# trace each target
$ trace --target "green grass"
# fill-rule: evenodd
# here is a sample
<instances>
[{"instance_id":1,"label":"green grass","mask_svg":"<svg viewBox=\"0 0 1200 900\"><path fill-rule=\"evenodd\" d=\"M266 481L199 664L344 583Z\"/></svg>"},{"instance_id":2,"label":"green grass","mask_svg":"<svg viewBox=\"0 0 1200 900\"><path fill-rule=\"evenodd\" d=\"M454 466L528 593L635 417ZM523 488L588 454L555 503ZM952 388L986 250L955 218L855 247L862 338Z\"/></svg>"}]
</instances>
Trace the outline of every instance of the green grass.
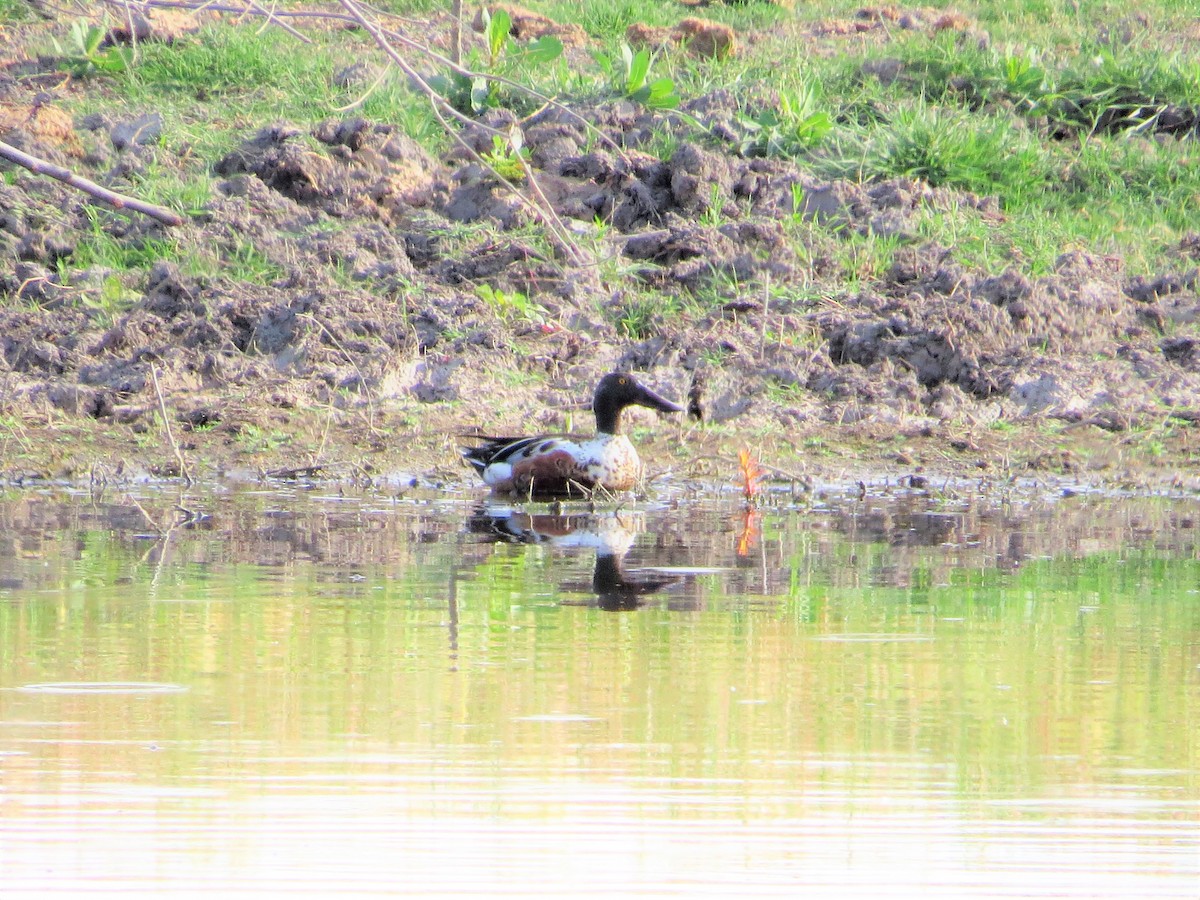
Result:
<instances>
[{"instance_id":1,"label":"green grass","mask_svg":"<svg viewBox=\"0 0 1200 900\"><path fill-rule=\"evenodd\" d=\"M970 116L925 105L898 109L889 120L872 127L845 145L843 159L829 161L828 168L836 174L872 181L898 177L920 179L935 187L949 187L986 195L999 194L1008 204L1044 187L1051 174L1041 151L1034 141L1002 119L985 116Z\"/></svg>"},{"instance_id":2,"label":"green grass","mask_svg":"<svg viewBox=\"0 0 1200 900\"><path fill-rule=\"evenodd\" d=\"M792 405L805 402L809 394L804 385L793 381L783 380L777 377L770 377L764 384L764 389L767 396L772 402L782 406Z\"/></svg>"},{"instance_id":3,"label":"green grass","mask_svg":"<svg viewBox=\"0 0 1200 900\"><path fill-rule=\"evenodd\" d=\"M246 453L256 453L271 452L289 445L291 438L286 432L278 430L268 430L252 423L243 423L237 433L237 443Z\"/></svg>"},{"instance_id":4,"label":"green grass","mask_svg":"<svg viewBox=\"0 0 1200 900\"><path fill-rule=\"evenodd\" d=\"M834 261L839 267L838 281L849 294L859 291L881 278L892 267L897 252L905 240L899 235L879 235L848 232L830 248Z\"/></svg>"},{"instance_id":5,"label":"green grass","mask_svg":"<svg viewBox=\"0 0 1200 900\"><path fill-rule=\"evenodd\" d=\"M559 2L530 5L557 21L572 22L580 25L591 36L602 39L623 39L627 27L636 22L658 26L666 26L674 23L671 9L664 4L649 4L635 0L602 0L598 2L581 3Z\"/></svg>"},{"instance_id":6,"label":"green grass","mask_svg":"<svg viewBox=\"0 0 1200 900\"><path fill-rule=\"evenodd\" d=\"M235 281L241 281L265 286L284 276L284 270L268 258L251 243L243 240L236 240L229 251L223 252L221 258L221 270L223 275Z\"/></svg>"},{"instance_id":7,"label":"green grass","mask_svg":"<svg viewBox=\"0 0 1200 900\"><path fill-rule=\"evenodd\" d=\"M422 99L417 99L394 73L372 91L365 88L357 90L347 89L338 104L342 106L356 104L344 114L363 116L370 119L394 125L402 132L415 140L435 155L441 155L449 146L451 142L434 115L430 105Z\"/></svg>"},{"instance_id":8,"label":"green grass","mask_svg":"<svg viewBox=\"0 0 1200 900\"><path fill-rule=\"evenodd\" d=\"M507 322L521 322L538 325L545 325L549 317L548 311L538 303L532 300L523 293L518 291L507 292L482 283L476 289L477 294L499 318Z\"/></svg>"},{"instance_id":9,"label":"green grass","mask_svg":"<svg viewBox=\"0 0 1200 900\"><path fill-rule=\"evenodd\" d=\"M30 21L33 17L32 11L29 5L21 0L0 0L0 25L7 23L13 23Z\"/></svg>"},{"instance_id":10,"label":"green grass","mask_svg":"<svg viewBox=\"0 0 1200 900\"><path fill-rule=\"evenodd\" d=\"M71 269L81 270L94 268L109 269L121 273L133 270L145 270L163 259L174 259L177 254L175 242L167 238L140 237L132 239L114 236L107 226L114 224L124 224L116 214L88 207L88 216L92 227L87 239L78 242L73 253L62 265L69 263Z\"/></svg>"},{"instance_id":11,"label":"green grass","mask_svg":"<svg viewBox=\"0 0 1200 900\"><path fill-rule=\"evenodd\" d=\"M136 237L121 236L124 222L117 214L93 207L86 207L91 229L85 239L77 240L72 255L57 260L59 282L66 287L74 289L77 303L92 312L101 323L110 324L121 314L129 310L141 295L134 287L143 280L146 272L161 260L176 260L181 256L175 239L141 235Z\"/></svg>"},{"instance_id":12,"label":"green grass","mask_svg":"<svg viewBox=\"0 0 1200 900\"><path fill-rule=\"evenodd\" d=\"M1074 246L1124 255L1129 273L1152 271L1195 223L1194 209L1200 200L1200 157L1196 142L1154 136L1155 115L1165 107L1200 108L1200 56L1162 41L1163 34L1195 18L1192 2L1161 0L1138 6L1139 20L1127 3L1084 0L1075 5L997 0L970 8L975 23L993 37L989 44L959 33L895 29L863 39L798 40L807 23L852 17L860 4L830 1L788 10L766 3L715 4L700 13L731 25L742 34L739 54L727 59L696 59L675 48L654 54L649 78L669 77L683 103L720 90L738 99L736 145L661 113L637 149L668 160L683 141L698 140L718 150L789 159L811 178L871 182L901 177L997 199L1003 217L981 215L971 204L953 200L916 211L916 237L950 247L959 263L990 272L1017 264L1036 274L1049 270L1058 254ZM308 31L315 44L305 47L280 29L225 22L171 44L145 43L128 71L102 77L112 101L136 110L157 109L164 117L163 151L192 150L183 166L144 167L133 186L141 196L194 213L212 198L211 164L269 122L289 120L306 129L327 117L359 115L393 124L439 155L451 145L427 103L394 71L340 88L334 76L352 62L381 67L385 61L364 35L337 29ZM676 6L615 0L580 3L530 0L529 7L559 21L577 23L595 40L588 51L552 60L529 60L512 39L492 58L468 39L470 63L570 100L617 101L623 93L619 48L630 23L670 26L692 11ZM831 253L845 289L854 290L886 273L897 248L896 238L844 234L832 240L800 221L787 224L801 260ZM665 318L704 310L710 301L663 300L633 287L611 319L624 334L648 336ZM119 271L141 269L160 248L135 245L120 251L102 236L70 266L109 265ZM276 266L248 245L233 247L224 265L236 276L266 284L278 276ZM429 18L447 8L440 0L387 0L381 8L396 15ZM528 114L540 104L503 85L488 100ZM637 268L624 262L604 268L611 289L627 285ZM18 0L0 0L0 17L25 12ZM725 213L714 204L706 224L721 225ZM437 64L421 58L421 71L434 72ZM600 53L612 60L607 71L595 58ZM190 264L211 269L206 257Z\"/></svg>"},{"instance_id":13,"label":"green grass","mask_svg":"<svg viewBox=\"0 0 1200 900\"><path fill-rule=\"evenodd\" d=\"M134 100L138 88L156 93L174 90L204 95L215 94L244 100L267 97L283 99L292 107L301 102L316 102L328 95L327 77L334 66L330 54L320 46L299 53L296 40L281 31L231 27L209 27L180 44L146 43L127 81Z\"/></svg>"},{"instance_id":14,"label":"green grass","mask_svg":"<svg viewBox=\"0 0 1200 900\"><path fill-rule=\"evenodd\" d=\"M232 237L222 246L199 251L194 250L182 255L179 261L182 272L187 275L200 277L219 275L232 281L264 286L268 286L285 275L284 269L270 259L251 242L243 238Z\"/></svg>"},{"instance_id":15,"label":"green grass","mask_svg":"<svg viewBox=\"0 0 1200 900\"><path fill-rule=\"evenodd\" d=\"M283 120L311 124L335 115L359 115L395 125L434 152L442 152L447 142L426 101L407 88L395 70L380 80L342 87L335 84L335 75L357 61L375 58L364 38L340 34L335 42L301 48L295 39L280 30L223 25L209 27L174 44L144 43L134 66L114 84L129 106L159 110L164 119L164 143L174 148L184 143L206 159L227 152L264 124Z\"/></svg>"},{"instance_id":16,"label":"green grass","mask_svg":"<svg viewBox=\"0 0 1200 900\"><path fill-rule=\"evenodd\" d=\"M645 293L632 293L620 299L616 305L609 310L610 318L621 334L633 340L643 340L659 333L662 325L678 316L680 312L679 298L674 295L664 295Z\"/></svg>"},{"instance_id":17,"label":"green grass","mask_svg":"<svg viewBox=\"0 0 1200 900\"><path fill-rule=\"evenodd\" d=\"M982 48L972 44L961 45L949 35L931 39L910 35L883 51L868 55L867 80L875 79L881 96L897 100L907 97L953 108L1011 111L1072 131L1116 131L1153 125L1153 113L1169 104L1191 107L1200 104L1200 62L1194 54L1179 52L1164 55L1160 48L1088 42L1061 56L1051 48L1034 44ZM879 64L884 58L899 64L898 71Z\"/></svg>"}]
</instances>

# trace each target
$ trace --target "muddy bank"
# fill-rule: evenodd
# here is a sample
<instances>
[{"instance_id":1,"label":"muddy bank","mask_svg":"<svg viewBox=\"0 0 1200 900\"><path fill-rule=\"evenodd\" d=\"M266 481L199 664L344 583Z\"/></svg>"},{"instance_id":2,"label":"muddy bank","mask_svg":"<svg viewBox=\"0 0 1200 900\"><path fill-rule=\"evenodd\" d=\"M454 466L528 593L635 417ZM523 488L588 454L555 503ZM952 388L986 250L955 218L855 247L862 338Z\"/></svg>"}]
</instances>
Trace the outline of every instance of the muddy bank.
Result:
<instances>
[{"instance_id":1,"label":"muddy bank","mask_svg":"<svg viewBox=\"0 0 1200 900\"><path fill-rule=\"evenodd\" d=\"M1200 415L1200 298L1195 235L1178 247L1178 268L1149 278L1128 276L1121 259L1066 247L1050 274L1034 277L1017 263L999 274L972 270L954 252L920 237L921 217L964 208L985 223L1003 217L998 201L902 179L869 184L822 180L789 161L746 157L735 97L718 91L683 105L708 133L702 142L686 120L622 101L565 110L552 107L521 123L533 170L573 246L553 238L534 212L461 151L436 160L391 125L351 116L306 126L276 121L247 134L238 150L203 163L215 177L211 196L183 227L169 231L148 220L97 214L76 191L19 170L0 185L0 413L12 426L0 467L14 471L35 457L41 429L67 425L93 434L96 455L136 454L158 430L159 392L187 451L199 459L241 449L264 428L278 433L277 456L287 458L290 430L325 428L323 439L298 441L294 455L348 455L404 445L426 466L453 465L450 435L475 425L491 433L586 424L575 410L609 369L633 369L691 406L702 427L670 426L709 451L749 435L785 470L809 464L804 441L845 439L853 446L900 434L950 449L940 460L954 466L1034 465L1036 455L1022 432L1058 422L1085 426L1092 443ZM11 121L0 139L113 186L136 184L152 167L195 165L185 149L143 140L152 110L79 116L54 132ZM900 246L890 269L849 286L848 247L868 236L887 237ZM161 255L138 279L88 261L98 240ZM28 86L11 75L0 77L0 102L32 109ZM666 129L680 138L665 160L649 153ZM490 132L468 129L463 138L480 153L492 148ZM487 114L486 125L506 129L517 117L503 109Z\"/></svg>"}]
</instances>

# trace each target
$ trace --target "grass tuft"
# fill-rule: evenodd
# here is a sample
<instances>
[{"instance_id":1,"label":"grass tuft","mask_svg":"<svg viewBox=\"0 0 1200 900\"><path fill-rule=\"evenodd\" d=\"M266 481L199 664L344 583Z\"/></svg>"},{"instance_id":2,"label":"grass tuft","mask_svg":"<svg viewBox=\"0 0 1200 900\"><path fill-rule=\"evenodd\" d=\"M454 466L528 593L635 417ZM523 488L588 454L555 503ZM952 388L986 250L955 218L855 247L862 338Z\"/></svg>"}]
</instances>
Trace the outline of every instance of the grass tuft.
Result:
<instances>
[{"instance_id":1,"label":"grass tuft","mask_svg":"<svg viewBox=\"0 0 1200 900\"><path fill-rule=\"evenodd\" d=\"M924 180L932 186L955 188L985 195L997 194L1006 205L1019 202L1045 186L1051 174L1046 158L1038 145L1010 120L986 116L971 116L923 105L898 110L887 122L874 125L848 147L841 158L832 158L826 165L841 176L854 176L867 181L900 177Z\"/></svg>"}]
</instances>

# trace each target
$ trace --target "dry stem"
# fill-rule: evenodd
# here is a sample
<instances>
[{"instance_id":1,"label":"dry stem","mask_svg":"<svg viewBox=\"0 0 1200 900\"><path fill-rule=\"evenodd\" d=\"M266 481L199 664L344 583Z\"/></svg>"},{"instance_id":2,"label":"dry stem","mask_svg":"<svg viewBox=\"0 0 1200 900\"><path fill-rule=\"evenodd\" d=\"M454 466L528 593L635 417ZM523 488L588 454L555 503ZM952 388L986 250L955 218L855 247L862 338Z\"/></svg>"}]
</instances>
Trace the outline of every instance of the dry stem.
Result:
<instances>
[{"instance_id":1,"label":"dry stem","mask_svg":"<svg viewBox=\"0 0 1200 900\"><path fill-rule=\"evenodd\" d=\"M168 226L178 226L184 223L184 218L171 210L112 191L66 169L25 153L0 140L0 157L23 167L36 174L49 176L81 191L119 210L128 209L144 214Z\"/></svg>"},{"instance_id":2,"label":"dry stem","mask_svg":"<svg viewBox=\"0 0 1200 900\"><path fill-rule=\"evenodd\" d=\"M164 398L158 378L157 367L152 366L150 370L158 401L159 407L168 439L177 461L181 475L188 486L194 485L194 481L189 474L181 451L174 438Z\"/></svg>"}]
</instances>

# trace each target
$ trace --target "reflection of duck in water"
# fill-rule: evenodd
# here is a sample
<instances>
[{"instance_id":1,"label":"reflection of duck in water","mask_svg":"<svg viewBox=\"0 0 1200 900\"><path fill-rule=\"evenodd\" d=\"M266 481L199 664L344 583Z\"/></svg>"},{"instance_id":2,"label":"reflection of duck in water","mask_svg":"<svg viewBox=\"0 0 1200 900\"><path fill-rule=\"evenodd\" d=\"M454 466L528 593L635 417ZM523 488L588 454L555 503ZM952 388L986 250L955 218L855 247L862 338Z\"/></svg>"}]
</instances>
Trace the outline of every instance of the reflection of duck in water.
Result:
<instances>
[{"instance_id":1,"label":"reflection of duck in water","mask_svg":"<svg viewBox=\"0 0 1200 900\"><path fill-rule=\"evenodd\" d=\"M595 594L600 608L608 610L632 609L641 605L641 598L680 580L679 576L641 571L626 572L623 567L624 559L644 525L642 513L632 512L594 513L567 515L534 515L502 508L480 507L467 525L472 533L491 535L494 540L512 543L547 544L562 548L593 548L596 556L590 592ZM586 592L589 588L565 583L564 590L580 589Z\"/></svg>"},{"instance_id":2,"label":"reflection of duck in water","mask_svg":"<svg viewBox=\"0 0 1200 900\"><path fill-rule=\"evenodd\" d=\"M596 436L578 441L560 436L545 436L524 438L484 437L481 445L463 450L463 456L495 492L532 497L587 495L595 490L621 492L633 489L641 477L642 465L638 453L621 428L621 414L630 405L640 405L663 412L681 412L682 408L641 384L629 374L612 373L601 379L595 391L593 409L596 419Z\"/></svg>"}]
</instances>

